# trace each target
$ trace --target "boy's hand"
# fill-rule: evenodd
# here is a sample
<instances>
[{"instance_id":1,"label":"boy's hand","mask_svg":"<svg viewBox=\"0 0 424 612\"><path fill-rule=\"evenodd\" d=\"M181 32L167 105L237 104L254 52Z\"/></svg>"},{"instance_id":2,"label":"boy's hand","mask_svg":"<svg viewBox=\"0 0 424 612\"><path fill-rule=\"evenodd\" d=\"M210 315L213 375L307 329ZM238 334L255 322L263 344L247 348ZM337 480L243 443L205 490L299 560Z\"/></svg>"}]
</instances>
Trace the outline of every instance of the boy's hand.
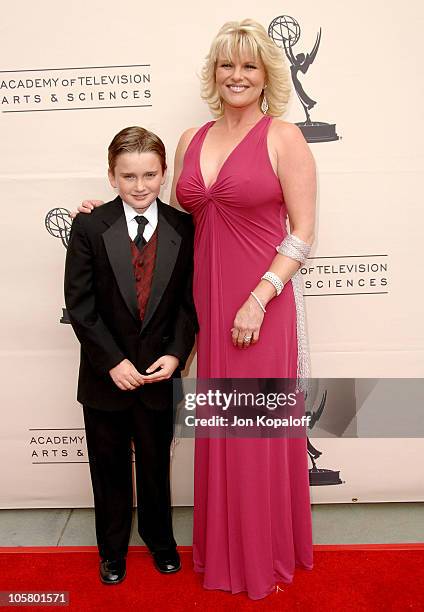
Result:
<instances>
[{"instance_id":1,"label":"boy's hand","mask_svg":"<svg viewBox=\"0 0 424 612\"><path fill-rule=\"evenodd\" d=\"M128 359L125 359L109 371L111 378L118 388L124 391L128 391L133 390L144 384L143 376L139 373L135 367Z\"/></svg>"},{"instance_id":2,"label":"boy's hand","mask_svg":"<svg viewBox=\"0 0 424 612\"><path fill-rule=\"evenodd\" d=\"M78 215L79 212L87 213L91 213L91 212L95 207L100 206L105 202L101 200L84 200L77 208L77 210L71 212L71 217L74 218Z\"/></svg>"},{"instance_id":3,"label":"boy's hand","mask_svg":"<svg viewBox=\"0 0 424 612\"><path fill-rule=\"evenodd\" d=\"M161 381L169 379L172 375L175 370L178 366L180 360L176 357L171 355L164 355L158 359L152 364L149 367L146 371L147 373L152 372L159 368L161 369L159 371L147 376L144 375L142 376L144 383L152 383Z\"/></svg>"}]
</instances>

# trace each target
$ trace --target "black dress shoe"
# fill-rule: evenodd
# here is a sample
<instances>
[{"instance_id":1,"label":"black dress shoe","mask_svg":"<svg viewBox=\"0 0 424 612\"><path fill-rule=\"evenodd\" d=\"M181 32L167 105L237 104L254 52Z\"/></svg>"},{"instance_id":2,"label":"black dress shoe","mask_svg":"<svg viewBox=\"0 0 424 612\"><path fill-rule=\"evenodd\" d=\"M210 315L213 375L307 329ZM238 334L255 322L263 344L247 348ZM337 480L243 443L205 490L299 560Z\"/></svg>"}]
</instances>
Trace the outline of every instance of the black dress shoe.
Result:
<instances>
[{"instance_id":1,"label":"black dress shoe","mask_svg":"<svg viewBox=\"0 0 424 612\"><path fill-rule=\"evenodd\" d=\"M100 577L101 581L105 584L111 585L114 584L118 584L123 581L126 575L126 560L123 558L119 559L113 560L102 560L99 567Z\"/></svg>"},{"instance_id":2,"label":"black dress shoe","mask_svg":"<svg viewBox=\"0 0 424 612\"><path fill-rule=\"evenodd\" d=\"M155 566L158 571L162 573L168 574L178 572L181 568L181 563L180 558L178 552L174 549L168 549L170 550L160 551L154 552L152 553Z\"/></svg>"}]
</instances>

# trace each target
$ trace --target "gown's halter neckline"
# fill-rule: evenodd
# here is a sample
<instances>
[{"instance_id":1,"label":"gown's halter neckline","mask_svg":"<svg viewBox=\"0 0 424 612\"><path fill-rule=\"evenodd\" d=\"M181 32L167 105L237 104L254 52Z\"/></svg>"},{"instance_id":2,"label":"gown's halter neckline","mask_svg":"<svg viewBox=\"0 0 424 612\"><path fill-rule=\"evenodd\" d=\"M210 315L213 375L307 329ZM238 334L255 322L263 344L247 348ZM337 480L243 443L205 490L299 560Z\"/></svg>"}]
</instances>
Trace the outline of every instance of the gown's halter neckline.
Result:
<instances>
[{"instance_id":1,"label":"gown's halter neckline","mask_svg":"<svg viewBox=\"0 0 424 612\"><path fill-rule=\"evenodd\" d=\"M213 181L207 187L206 185L201 167L201 158L203 147L204 142L210 128L217 122L213 121L208 124L205 130L200 143L200 148L198 158L198 166L199 174L202 180L203 185L206 191L210 191L219 182L220 176L225 167L237 150L246 140L253 132L257 126L261 124L265 118L270 118L264 115L255 123L245 135L234 147L227 156L224 161L221 165L216 176L215 180Z\"/></svg>"}]
</instances>

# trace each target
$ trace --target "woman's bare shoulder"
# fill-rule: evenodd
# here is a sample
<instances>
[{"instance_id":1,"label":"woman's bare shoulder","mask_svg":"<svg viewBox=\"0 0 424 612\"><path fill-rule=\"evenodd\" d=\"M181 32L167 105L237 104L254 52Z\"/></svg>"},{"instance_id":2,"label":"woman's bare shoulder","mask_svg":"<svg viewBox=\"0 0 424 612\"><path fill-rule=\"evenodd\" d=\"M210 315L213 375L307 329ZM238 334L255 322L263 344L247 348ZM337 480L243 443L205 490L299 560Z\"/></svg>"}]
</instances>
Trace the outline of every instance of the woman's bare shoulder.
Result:
<instances>
[{"instance_id":1,"label":"woman's bare shoulder","mask_svg":"<svg viewBox=\"0 0 424 612\"><path fill-rule=\"evenodd\" d=\"M199 129L199 127L193 127L186 129L182 134L179 140L178 147L179 149L184 148L184 151L185 150L195 134Z\"/></svg>"},{"instance_id":2,"label":"woman's bare shoulder","mask_svg":"<svg viewBox=\"0 0 424 612\"><path fill-rule=\"evenodd\" d=\"M270 135L277 137L281 142L281 140L285 143L291 143L295 142L299 140L305 140L302 132L297 125L277 118L274 118L270 126Z\"/></svg>"},{"instance_id":3,"label":"woman's bare shoulder","mask_svg":"<svg viewBox=\"0 0 424 612\"><path fill-rule=\"evenodd\" d=\"M191 138L199 129L199 127L192 127L187 129L182 133L181 138Z\"/></svg>"},{"instance_id":4,"label":"woman's bare shoulder","mask_svg":"<svg viewBox=\"0 0 424 612\"><path fill-rule=\"evenodd\" d=\"M274 119L270 127L270 147L276 156L278 172L279 176L286 175L295 176L299 169L308 170L312 175L315 171L315 162L310 148L300 128L295 124L277 119Z\"/></svg>"}]
</instances>

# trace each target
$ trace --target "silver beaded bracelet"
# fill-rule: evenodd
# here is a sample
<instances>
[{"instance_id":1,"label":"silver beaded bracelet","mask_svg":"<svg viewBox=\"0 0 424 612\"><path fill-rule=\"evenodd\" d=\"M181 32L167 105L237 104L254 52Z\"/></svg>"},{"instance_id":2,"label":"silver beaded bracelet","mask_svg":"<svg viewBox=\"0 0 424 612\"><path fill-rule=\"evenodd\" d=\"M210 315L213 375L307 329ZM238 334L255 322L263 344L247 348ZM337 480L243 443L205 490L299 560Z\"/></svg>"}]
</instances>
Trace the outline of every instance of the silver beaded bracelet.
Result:
<instances>
[{"instance_id":1,"label":"silver beaded bracelet","mask_svg":"<svg viewBox=\"0 0 424 612\"><path fill-rule=\"evenodd\" d=\"M276 291L276 295L279 296L284 288L284 284L278 276L274 273L270 271L267 271L261 278L261 280L266 280L271 283L274 287Z\"/></svg>"},{"instance_id":2,"label":"silver beaded bracelet","mask_svg":"<svg viewBox=\"0 0 424 612\"><path fill-rule=\"evenodd\" d=\"M266 313L266 310L259 298L258 298L254 292L250 292L250 294L256 301L260 307L263 312Z\"/></svg>"},{"instance_id":3,"label":"silver beaded bracelet","mask_svg":"<svg viewBox=\"0 0 424 612\"><path fill-rule=\"evenodd\" d=\"M293 234L287 234L281 244L276 247L277 252L281 254L291 258L299 262L303 265L309 256L311 249L311 245L308 244L295 235Z\"/></svg>"}]
</instances>

